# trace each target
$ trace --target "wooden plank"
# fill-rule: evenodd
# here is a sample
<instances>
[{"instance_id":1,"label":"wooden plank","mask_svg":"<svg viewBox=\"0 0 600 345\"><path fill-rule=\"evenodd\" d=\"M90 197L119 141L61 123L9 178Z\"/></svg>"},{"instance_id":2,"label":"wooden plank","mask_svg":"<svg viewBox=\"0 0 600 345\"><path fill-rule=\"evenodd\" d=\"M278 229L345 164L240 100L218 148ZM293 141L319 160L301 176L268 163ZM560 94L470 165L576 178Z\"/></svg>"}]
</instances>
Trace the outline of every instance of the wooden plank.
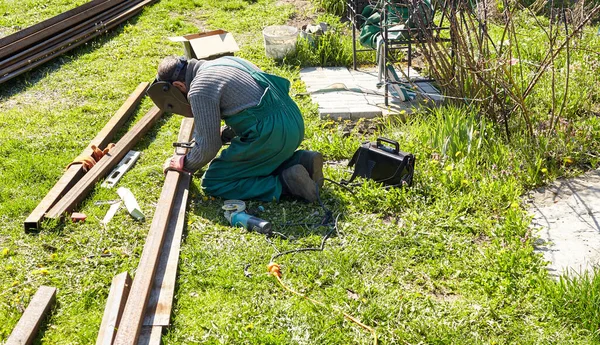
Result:
<instances>
[{"instance_id":1,"label":"wooden plank","mask_svg":"<svg viewBox=\"0 0 600 345\"><path fill-rule=\"evenodd\" d=\"M28 36L57 23L67 19L73 16L97 5L108 0L95 0L84 4L75 8L62 13L56 16L43 21L7 36L0 39L0 48Z\"/></svg>"},{"instance_id":2,"label":"wooden plank","mask_svg":"<svg viewBox=\"0 0 600 345\"><path fill-rule=\"evenodd\" d=\"M125 0L109 0L97 4L97 5L75 14L63 20L49 26L40 29L31 34L11 43L4 45L0 51L0 58L3 58L17 52L58 33L63 30L97 14L107 10L116 5L124 1Z\"/></svg>"},{"instance_id":3,"label":"wooden plank","mask_svg":"<svg viewBox=\"0 0 600 345\"><path fill-rule=\"evenodd\" d=\"M20 319L8 339L5 345L18 345L31 344L35 338L46 315L54 304L56 297L56 288L47 286L40 286Z\"/></svg>"},{"instance_id":4,"label":"wooden plank","mask_svg":"<svg viewBox=\"0 0 600 345\"><path fill-rule=\"evenodd\" d=\"M181 242L184 228L189 189L191 179L191 175L182 175L180 178L171 217L169 223L162 248L159 262L155 276L152 289L145 313L143 326L169 326L176 281L177 271Z\"/></svg>"},{"instance_id":5,"label":"wooden plank","mask_svg":"<svg viewBox=\"0 0 600 345\"><path fill-rule=\"evenodd\" d=\"M116 334L116 330L119 325L124 307L129 294L132 280L128 272L124 272L115 276L112 281L104 312L102 321L96 342L96 345L111 345Z\"/></svg>"},{"instance_id":6,"label":"wooden plank","mask_svg":"<svg viewBox=\"0 0 600 345\"><path fill-rule=\"evenodd\" d=\"M67 213L70 212L84 199L94 186L96 182L112 170L127 153L152 126L160 117L163 113L158 107L153 106L141 120L129 131L120 139L110 153L101 159L59 200L47 213L45 217L51 219L59 219Z\"/></svg>"},{"instance_id":7,"label":"wooden plank","mask_svg":"<svg viewBox=\"0 0 600 345\"><path fill-rule=\"evenodd\" d=\"M160 345L162 336L163 326L143 326L141 330L137 345Z\"/></svg>"},{"instance_id":8,"label":"wooden plank","mask_svg":"<svg viewBox=\"0 0 600 345\"><path fill-rule=\"evenodd\" d=\"M91 155L92 150L90 146L94 145L98 147L104 148L112 141L115 134L131 116L144 95L149 83L142 81L138 86L102 129L90 143L82 152L81 155ZM27 218L24 223L25 231L29 231L34 229L38 229L45 213L69 190L81 179L84 174L81 164L71 165L51 190L47 194Z\"/></svg>"},{"instance_id":9,"label":"wooden plank","mask_svg":"<svg viewBox=\"0 0 600 345\"><path fill-rule=\"evenodd\" d=\"M131 291L114 344L121 345L133 345L137 344L146 308L159 259L162 246L169 221L178 183L182 173L175 171L168 171L165 177L165 182L157 204L153 219L134 279ZM193 119L183 119L178 140L185 143L191 139L193 131Z\"/></svg>"}]
</instances>

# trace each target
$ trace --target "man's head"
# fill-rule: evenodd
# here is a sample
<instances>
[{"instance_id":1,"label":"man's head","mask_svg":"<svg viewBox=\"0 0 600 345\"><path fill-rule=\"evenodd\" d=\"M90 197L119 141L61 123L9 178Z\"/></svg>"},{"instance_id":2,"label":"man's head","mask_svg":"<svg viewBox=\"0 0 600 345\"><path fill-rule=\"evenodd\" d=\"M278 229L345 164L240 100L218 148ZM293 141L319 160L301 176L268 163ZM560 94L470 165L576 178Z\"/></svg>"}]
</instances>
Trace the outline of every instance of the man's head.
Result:
<instances>
[{"instance_id":1,"label":"man's head","mask_svg":"<svg viewBox=\"0 0 600 345\"><path fill-rule=\"evenodd\" d=\"M165 111L183 115L187 117L194 117L187 96L187 89L185 81L185 76L188 63L186 59L172 56L166 58L159 64L157 76L156 80L151 84L147 91L148 95L159 108Z\"/></svg>"},{"instance_id":2,"label":"man's head","mask_svg":"<svg viewBox=\"0 0 600 345\"><path fill-rule=\"evenodd\" d=\"M168 56L161 61L159 65L157 74L160 81L165 81L170 82L182 92L182 93L187 94L187 88L185 82L185 78L187 67L187 61L184 57Z\"/></svg>"}]
</instances>

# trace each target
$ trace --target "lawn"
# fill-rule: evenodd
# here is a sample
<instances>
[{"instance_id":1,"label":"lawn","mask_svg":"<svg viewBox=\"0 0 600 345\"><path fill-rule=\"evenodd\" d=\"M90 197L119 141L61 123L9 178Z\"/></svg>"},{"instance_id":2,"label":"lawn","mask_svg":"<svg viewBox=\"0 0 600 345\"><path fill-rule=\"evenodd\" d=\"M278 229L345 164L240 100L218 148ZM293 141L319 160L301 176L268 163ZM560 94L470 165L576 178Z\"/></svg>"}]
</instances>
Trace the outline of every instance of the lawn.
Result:
<instances>
[{"instance_id":1,"label":"lawn","mask_svg":"<svg viewBox=\"0 0 600 345\"><path fill-rule=\"evenodd\" d=\"M163 183L162 162L172 154L182 117L166 114L134 148L143 152L134 168L118 183L131 189L146 216L146 222L137 222L122 209L106 227L99 223L110 206L102 202L119 198L115 191L97 186L78 209L89 217L85 223L46 224L38 234L24 234L22 222L59 178L67 164L86 146L140 82L152 80L162 56L182 54L182 47L166 37L219 28L232 32L241 48L239 53L265 70L292 80L292 91L306 119L306 136L301 148L322 151L326 160L325 176L337 182L352 173L344 164L362 142L384 136L398 141L402 149L416 154L417 165L413 187L389 190L367 180L350 191L326 182L320 198L337 221L337 228L288 225L318 222L325 212L320 206L289 200L278 203L249 202L249 207L265 207L260 217L271 221L282 236L270 237L228 226L221 209L223 200L206 197L200 187L200 176L194 177L181 252L172 324L163 337L163 344L372 344L371 334L343 317L341 309L375 330L381 344L592 344L600 342L597 288L600 282L592 276L555 282L548 276L542 256L534 251L535 237L522 197L526 191L563 176L573 176L598 167L600 141L600 38L592 26L582 32L586 50L574 50L570 57L573 70L569 98L560 127L549 135L530 136L518 120L511 124L511 140L506 139L504 128L488 120L472 107L449 104L438 109L417 112L404 121L388 117L356 125L335 119L322 121L309 98L298 94L305 91L298 69L310 58L305 50L280 64L264 56L261 28L308 17L329 22L337 29L328 48L339 53L324 64L349 64L351 49L347 24L321 11L318 3L264 0L163 0L145 8L143 12L111 32L0 86L0 342L5 341L40 284L58 287L57 305L37 342L45 344L90 344L96 339L112 277L126 270L134 275ZM67 10L86 1L46 0L0 1L0 35L6 35ZM325 304L319 306L284 290L266 270L273 255L288 250L319 246L328 233L323 251L300 252L278 257L285 285ZM550 78L544 78L540 91L529 96L538 115L548 113ZM540 60L535 31L526 35L532 47L524 52L533 63ZM153 105L147 97L140 105L129 128ZM365 54L360 61L367 62L372 55Z\"/></svg>"}]
</instances>

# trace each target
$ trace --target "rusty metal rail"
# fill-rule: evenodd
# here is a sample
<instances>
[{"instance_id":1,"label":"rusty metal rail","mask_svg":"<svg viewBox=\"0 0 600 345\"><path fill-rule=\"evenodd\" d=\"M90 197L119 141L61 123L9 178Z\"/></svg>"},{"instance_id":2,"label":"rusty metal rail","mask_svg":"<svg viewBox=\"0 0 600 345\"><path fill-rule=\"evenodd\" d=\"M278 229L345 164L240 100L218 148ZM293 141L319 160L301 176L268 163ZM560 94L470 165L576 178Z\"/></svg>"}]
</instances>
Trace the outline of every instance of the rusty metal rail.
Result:
<instances>
[{"instance_id":1,"label":"rusty metal rail","mask_svg":"<svg viewBox=\"0 0 600 345\"><path fill-rule=\"evenodd\" d=\"M66 52L71 50L117 26L141 11L145 5L150 4L158 0L94 0L57 16L8 36L0 39L0 84L32 69Z\"/></svg>"}]
</instances>

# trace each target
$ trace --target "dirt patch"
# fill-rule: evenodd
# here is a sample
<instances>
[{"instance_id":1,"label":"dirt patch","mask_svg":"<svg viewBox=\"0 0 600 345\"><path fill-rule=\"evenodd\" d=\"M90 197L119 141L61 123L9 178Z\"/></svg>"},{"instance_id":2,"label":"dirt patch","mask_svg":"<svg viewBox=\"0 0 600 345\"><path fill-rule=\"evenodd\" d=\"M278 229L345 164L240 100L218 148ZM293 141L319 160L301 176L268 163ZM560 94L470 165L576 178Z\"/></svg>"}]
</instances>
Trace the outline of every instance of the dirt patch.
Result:
<instances>
[{"instance_id":1,"label":"dirt patch","mask_svg":"<svg viewBox=\"0 0 600 345\"><path fill-rule=\"evenodd\" d=\"M66 98L62 96L59 92L53 91L46 92L42 91L29 91L18 94L11 98L7 100L0 98L0 110L9 110L17 106L23 105L44 104L50 104L54 107L59 106L64 106L68 104L72 104L72 100Z\"/></svg>"},{"instance_id":2,"label":"dirt patch","mask_svg":"<svg viewBox=\"0 0 600 345\"><path fill-rule=\"evenodd\" d=\"M87 102L81 98L66 97L60 92L53 90L48 90L40 91L36 90L34 91L21 92L9 98L2 98L0 95L0 111L7 111L16 107L37 105L38 107L51 109L60 108L66 109L82 105Z\"/></svg>"},{"instance_id":3,"label":"dirt patch","mask_svg":"<svg viewBox=\"0 0 600 345\"><path fill-rule=\"evenodd\" d=\"M0 38L6 37L14 32L12 29L0 26Z\"/></svg>"},{"instance_id":4,"label":"dirt patch","mask_svg":"<svg viewBox=\"0 0 600 345\"><path fill-rule=\"evenodd\" d=\"M448 294L435 292L437 293L432 294L432 297L436 300L440 302L446 302L450 303L458 301L460 298L460 296L455 294L450 293Z\"/></svg>"},{"instance_id":5,"label":"dirt patch","mask_svg":"<svg viewBox=\"0 0 600 345\"><path fill-rule=\"evenodd\" d=\"M295 14L288 20L287 25L289 25L301 29L303 25L312 24L316 24L317 14L311 2L306 0L280 0L275 4L279 6L284 5L292 5L296 10Z\"/></svg>"},{"instance_id":6,"label":"dirt patch","mask_svg":"<svg viewBox=\"0 0 600 345\"><path fill-rule=\"evenodd\" d=\"M550 185L531 192L528 196L528 200L531 204L529 210L534 216L532 221L533 235L539 237L536 243L536 250L544 255L545 260L549 261L548 268L552 276L558 276L568 271L580 273L600 264L600 170L593 170L577 178L569 179L560 179Z\"/></svg>"},{"instance_id":7,"label":"dirt patch","mask_svg":"<svg viewBox=\"0 0 600 345\"><path fill-rule=\"evenodd\" d=\"M190 23L191 23L198 28L198 32L200 32L209 31L204 20L198 19L202 17L203 13L202 11L198 11L193 14L193 16L188 17L186 21ZM171 13L171 17L176 17L177 14L173 13Z\"/></svg>"}]
</instances>

